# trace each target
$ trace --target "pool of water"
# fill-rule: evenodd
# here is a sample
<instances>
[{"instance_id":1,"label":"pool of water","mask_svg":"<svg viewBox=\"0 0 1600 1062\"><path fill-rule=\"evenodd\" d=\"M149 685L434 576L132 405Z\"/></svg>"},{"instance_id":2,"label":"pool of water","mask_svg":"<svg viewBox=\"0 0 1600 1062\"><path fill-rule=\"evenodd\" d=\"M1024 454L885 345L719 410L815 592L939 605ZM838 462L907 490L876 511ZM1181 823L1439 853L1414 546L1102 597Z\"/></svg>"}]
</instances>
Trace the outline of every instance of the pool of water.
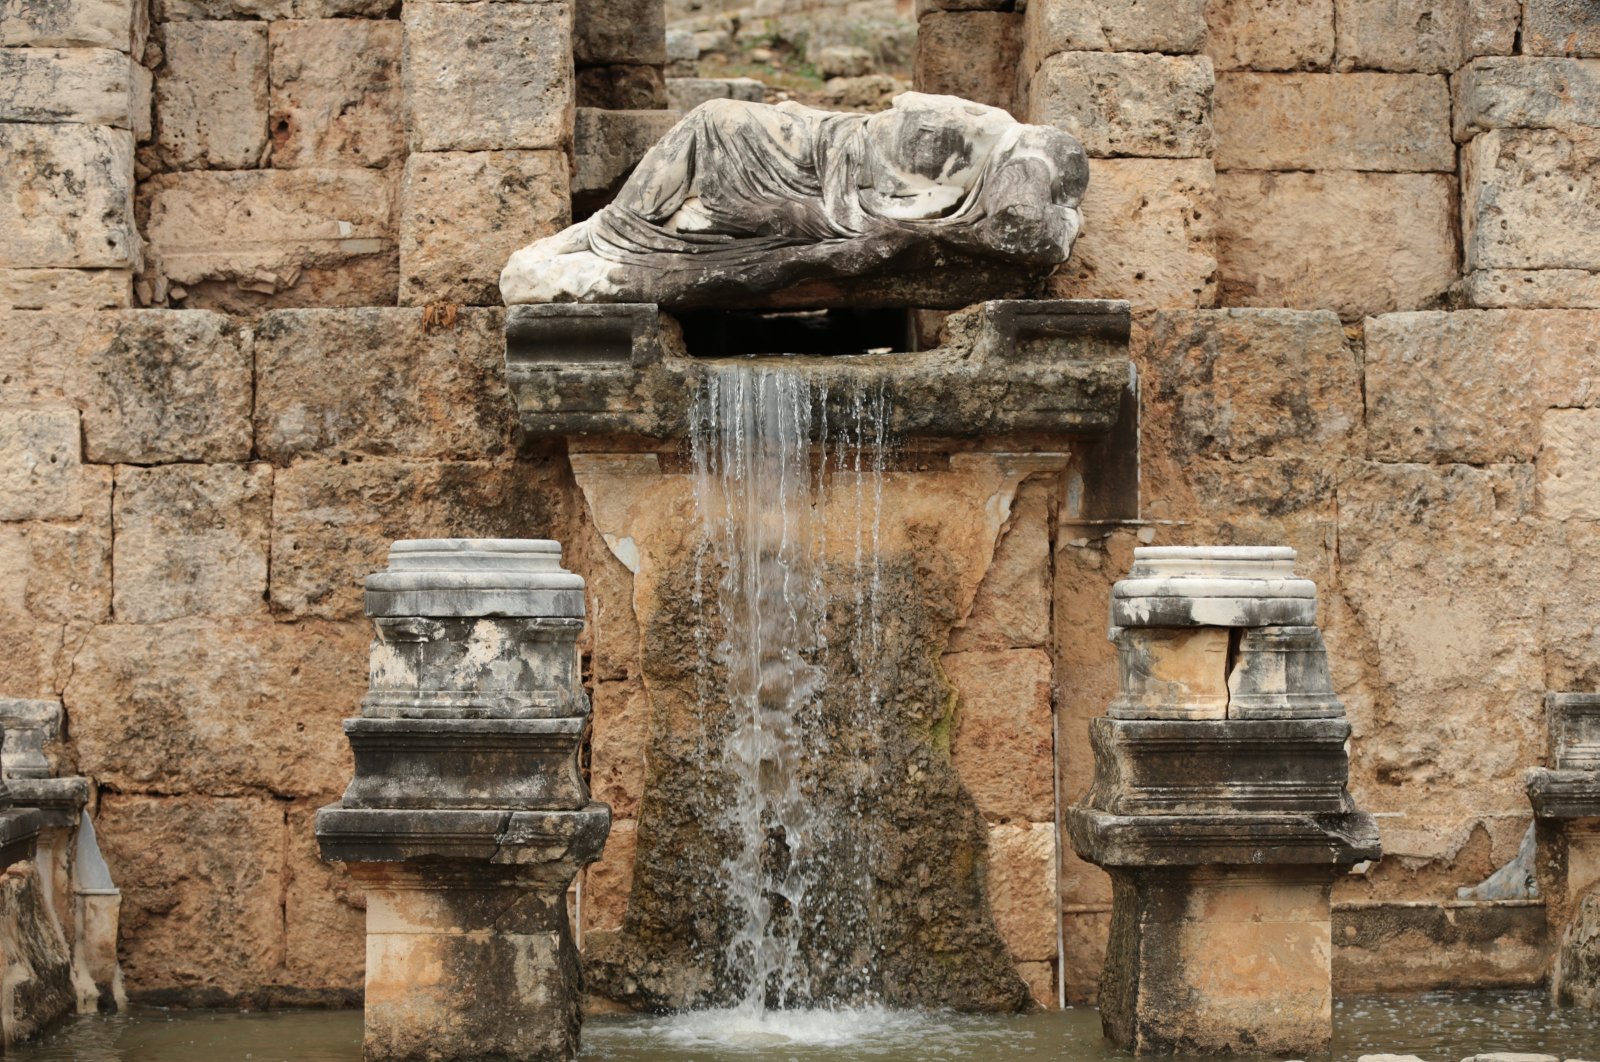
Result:
<instances>
[{"instance_id":1,"label":"pool of water","mask_svg":"<svg viewBox=\"0 0 1600 1062\"><path fill-rule=\"evenodd\" d=\"M1126 1057L1104 1046L1095 1010L1081 1008L1013 1017L966 1016L883 1011L781 1013L760 1018L733 1012L705 1012L662 1018L597 1018L586 1024L584 1059L668 1062L804 1062L823 1059L874 1062L1029 1059L1038 1062L1115 1062ZM139 1010L127 1016L72 1019L41 1040L11 1052L7 1059L41 1062L360 1062L361 1015L353 1011L224 1012ZM1349 1062L1366 1053L1416 1054L1429 1062L1453 1062L1479 1052L1527 1052L1600 1060L1600 1012L1550 1008L1539 991L1503 991L1347 998L1336 1006L1334 1047L1326 1062Z\"/></svg>"}]
</instances>

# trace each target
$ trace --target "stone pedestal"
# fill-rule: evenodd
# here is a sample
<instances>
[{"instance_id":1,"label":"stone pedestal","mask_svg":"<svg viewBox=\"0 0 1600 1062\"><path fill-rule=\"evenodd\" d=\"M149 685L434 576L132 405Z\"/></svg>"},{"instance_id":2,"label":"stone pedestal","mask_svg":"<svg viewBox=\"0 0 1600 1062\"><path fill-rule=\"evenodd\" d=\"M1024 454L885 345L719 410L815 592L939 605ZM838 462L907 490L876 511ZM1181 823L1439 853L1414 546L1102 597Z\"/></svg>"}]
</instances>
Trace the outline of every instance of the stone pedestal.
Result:
<instances>
[{"instance_id":1,"label":"stone pedestal","mask_svg":"<svg viewBox=\"0 0 1600 1062\"><path fill-rule=\"evenodd\" d=\"M1539 894L1545 899L1548 925L1563 932L1552 964L1551 991L1557 1004L1600 1005L1600 872L1600 693L1550 692L1545 696L1548 733L1547 767L1529 769L1525 775L1526 789L1534 811L1537 853L1534 864Z\"/></svg>"},{"instance_id":2,"label":"stone pedestal","mask_svg":"<svg viewBox=\"0 0 1600 1062\"><path fill-rule=\"evenodd\" d=\"M394 543L388 570L368 578L366 604L379 633L371 652L371 684L360 717L344 723L355 757L355 776L339 804L319 811L316 829L324 859L344 861L368 891L365 1054L371 1060L566 1059L576 1056L579 1040L581 976L568 918L566 892L579 868L599 857L610 826L609 808L591 801L577 759L589 706L580 684L576 642L584 617L582 578L561 569L559 544L540 540L419 540Z\"/></svg>"},{"instance_id":3,"label":"stone pedestal","mask_svg":"<svg viewBox=\"0 0 1600 1062\"><path fill-rule=\"evenodd\" d=\"M1086 798L1067 813L1068 838L1077 854L1109 871L1114 887L1111 936L1101 987L1101 1018L1108 1039L1136 1053L1252 1051L1301 1053L1325 1048L1331 1036L1331 885L1347 866L1381 854L1373 819L1356 810L1346 789L1348 724L1332 688L1315 615L1315 587L1292 573L1294 551L1285 548L1199 547L1136 550L1133 574L1113 588L1111 638L1119 647L1121 690L1104 717L1090 723L1096 777Z\"/></svg>"}]
</instances>

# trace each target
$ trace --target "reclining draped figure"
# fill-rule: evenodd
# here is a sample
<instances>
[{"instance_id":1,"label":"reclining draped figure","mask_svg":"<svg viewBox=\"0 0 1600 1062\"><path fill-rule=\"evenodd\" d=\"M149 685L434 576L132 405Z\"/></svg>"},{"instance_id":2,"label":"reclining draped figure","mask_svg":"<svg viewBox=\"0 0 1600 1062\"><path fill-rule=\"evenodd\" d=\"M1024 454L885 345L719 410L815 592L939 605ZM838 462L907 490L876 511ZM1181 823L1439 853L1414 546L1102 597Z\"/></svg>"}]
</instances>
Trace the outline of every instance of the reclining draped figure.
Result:
<instances>
[{"instance_id":1,"label":"reclining draped figure","mask_svg":"<svg viewBox=\"0 0 1600 1062\"><path fill-rule=\"evenodd\" d=\"M1021 124L999 109L947 96L904 93L885 111L871 115L817 111L792 103L769 105L717 99L697 106L647 152L614 201L586 220L515 252L500 278L505 303L588 302L654 302L668 308L728 304L729 300L808 285L800 299L817 306L819 295L892 305L962 305L971 289L995 298L997 287L1023 293L1066 259L1082 222L1078 209L1089 175L1080 143L1059 129Z\"/></svg>"}]
</instances>

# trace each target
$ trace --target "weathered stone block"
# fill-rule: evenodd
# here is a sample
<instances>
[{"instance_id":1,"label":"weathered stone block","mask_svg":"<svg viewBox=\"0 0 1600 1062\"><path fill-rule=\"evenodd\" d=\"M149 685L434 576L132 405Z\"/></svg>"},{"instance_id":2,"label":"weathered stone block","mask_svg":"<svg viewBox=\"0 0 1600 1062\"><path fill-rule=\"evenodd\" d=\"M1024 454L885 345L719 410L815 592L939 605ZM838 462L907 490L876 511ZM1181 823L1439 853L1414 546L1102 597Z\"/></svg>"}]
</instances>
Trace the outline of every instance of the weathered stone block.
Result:
<instances>
[{"instance_id":1,"label":"weathered stone block","mask_svg":"<svg viewBox=\"0 0 1600 1062\"><path fill-rule=\"evenodd\" d=\"M1600 56L1600 12L1587 0L1526 0L1522 29L1524 54L1546 55Z\"/></svg>"},{"instance_id":2,"label":"weathered stone block","mask_svg":"<svg viewBox=\"0 0 1600 1062\"><path fill-rule=\"evenodd\" d=\"M1215 163L1219 169L1411 171L1455 171L1455 149L1448 132L1451 102L1445 77L1391 74L1260 74L1240 72L1218 76L1214 118L1217 142Z\"/></svg>"},{"instance_id":3,"label":"weathered stone block","mask_svg":"<svg viewBox=\"0 0 1600 1062\"><path fill-rule=\"evenodd\" d=\"M575 83L576 106L619 110L668 108L681 111L687 109L675 95L669 99L670 87L660 66L616 64L578 69ZM684 79L674 78L674 82L698 81L712 79Z\"/></svg>"},{"instance_id":4,"label":"weathered stone block","mask_svg":"<svg viewBox=\"0 0 1600 1062\"><path fill-rule=\"evenodd\" d=\"M749 102L762 102L764 98L764 85L754 78L673 78L666 79L666 90L669 107L674 110L685 112L710 99L734 99ZM586 104L580 98L580 105L599 106L593 103ZM580 84L586 72L580 72Z\"/></svg>"},{"instance_id":5,"label":"weathered stone block","mask_svg":"<svg viewBox=\"0 0 1600 1062\"><path fill-rule=\"evenodd\" d=\"M1452 208L1453 179L1443 174L1285 173L1219 173L1216 186L1221 216L1217 229L1223 301L1237 305L1335 309L1343 318L1418 307L1437 299L1455 280L1456 258ZM1371 268L1374 260L1386 263L1382 271Z\"/></svg>"},{"instance_id":6,"label":"weathered stone block","mask_svg":"<svg viewBox=\"0 0 1600 1062\"><path fill-rule=\"evenodd\" d=\"M1336 0L1338 67L1409 72L1451 73L1477 55L1508 55L1514 50L1520 15L1518 0Z\"/></svg>"},{"instance_id":7,"label":"weathered stone block","mask_svg":"<svg viewBox=\"0 0 1600 1062\"><path fill-rule=\"evenodd\" d=\"M273 608L298 616L352 617L361 615L361 582L366 574L381 567L391 541L406 537L555 537L562 517L558 470L548 464L416 461L379 459L348 463L304 461L279 471L275 478L271 568Z\"/></svg>"},{"instance_id":8,"label":"weathered stone block","mask_svg":"<svg viewBox=\"0 0 1600 1062\"><path fill-rule=\"evenodd\" d=\"M187 1000L222 1005L244 990L266 983L283 958L282 857L284 841L284 810L271 798L149 797L109 793L102 796L96 823L102 851L122 895L120 957L130 996L155 1001Z\"/></svg>"},{"instance_id":9,"label":"weathered stone block","mask_svg":"<svg viewBox=\"0 0 1600 1062\"><path fill-rule=\"evenodd\" d=\"M1564 129L1600 126L1600 60L1516 57L1478 59L1458 72L1453 79L1456 140L1465 141L1485 130L1512 128L1541 128Z\"/></svg>"},{"instance_id":10,"label":"weathered stone block","mask_svg":"<svg viewBox=\"0 0 1600 1062\"><path fill-rule=\"evenodd\" d=\"M1365 390L1372 455L1380 460L1485 463L1534 460L1540 450L1540 422L1549 408L1600 405L1600 312L1457 311L1392 314L1366 321Z\"/></svg>"},{"instance_id":11,"label":"weathered stone block","mask_svg":"<svg viewBox=\"0 0 1600 1062\"><path fill-rule=\"evenodd\" d=\"M562 153L553 151L498 151L484 152L413 153L407 157L399 204L400 256L400 301L409 306L442 301L478 305L499 304L498 275L511 253L533 239L554 234L570 223L567 161Z\"/></svg>"},{"instance_id":12,"label":"weathered stone block","mask_svg":"<svg viewBox=\"0 0 1600 1062\"><path fill-rule=\"evenodd\" d=\"M948 651L953 653L1044 646L1049 640L1049 577L1051 481L1041 479L1025 483L1018 491L1004 529L967 618L951 633Z\"/></svg>"},{"instance_id":13,"label":"weathered stone block","mask_svg":"<svg viewBox=\"0 0 1600 1062\"><path fill-rule=\"evenodd\" d=\"M665 6L656 0L572 0L572 52L577 64L584 65L625 63L661 65L667 62L665 42Z\"/></svg>"},{"instance_id":14,"label":"weathered stone block","mask_svg":"<svg viewBox=\"0 0 1600 1062\"><path fill-rule=\"evenodd\" d=\"M141 190L150 203L146 233L154 260L165 277L188 288L188 304L241 312L257 311L265 305L391 305L396 297L398 262L392 213L399 173L363 169L200 172L156 175Z\"/></svg>"},{"instance_id":15,"label":"weathered stone block","mask_svg":"<svg viewBox=\"0 0 1600 1062\"><path fill-rule=\"evenodd\" d=\"M1181 0L1152 6L1135 0L1033 0L1026 8L1028 47L1042 59L1059 52L1081 51L1191 53L1198 51L1206 36L1206 0ZM919 22L919 47L921 35L936 16L926 16Z\"/></svg>"},{"instance_id":16,"label":"weathered stone block","mask_svg":"<svg viewBox=\"0 0 1600 1062\"><path fill-rule=\"evenodd\" d=\"M411 121L411 147L417 151L565 148L572 120L573 74L568 48L573 19L568 3L465 3L416 1L405 5L404 80Z\"/></svg>"},{"instance_id":17,"label":"weathered stone block","mask_svg":"<svg viewBox=\"0 0 1600 1062\"><path fill-rule=\"evenodd\" d=\"M0 571L7 573L0 583L0 617L56 623L90 624L104 622L109 618L111 599L111 539L109 470L95 469L93 477L94 494L83 518L71 523L37 521L0 523Z\"/></svg>"},{"instance_id":18,"label":"weathered stone block","mask_svg":"<svg viewBox=\"0 0 1600 1062\"><path fill-rule=\"evenodd\" d=\"M617 191L648 150L678 122L677 112L659 110L615 111L584 108L577 111L574 130L574 169L571 192L575 199L586 199L591 207L601 204Z\"/></svg>"},{"instance_id":19,"label":"weathered stone block","mask_svg":"<svg viewBox=\"0 0 1600 1062\"><path fill-rule=\"evenodd\" d=\"M1494 130L1477 136L1463 150L1462 209L1467 270L1492 269L1550 268L1600 271L1600 212L1594 211L1591 199L1575 190L1593 188L1600 180L1600 129L1575 129L1563 131L1539 130Z\"/></svg>"},{"instance_id":20,"label":"weathered stone block","mask_svg":"<svg viewBox=\"0 0 1600 1062\"><path fill-rule=\"evenodd\" d=\"M1092 159L1090 181L1083 205L1084 229L1067 264L1052 278L1050 289L1056 298L1126 298L1135 310L1168 307L1206 307L1216 303L1217 287L1215 174L1210 160Z\"/></svg>"},{"instance_id":21,"label":"weathered stone block","mask_svg":"<svg viewBox=\"0 0 1600 1062\"><path fill-rule=\"evenodd\" d=\"M176 464L152 468L118 467L115 512L115 611L119 622L154 623L193 615L243 615L265 610L272 472L270 466Z\"/></svg>"},{"instance_id":22,"label":"weathered stone block","mask_svg":"<svg viewBox=\"0 0 1600 1062\"><path fill-rule=\"evenodd\" d=\"M621 927L631 889L637 837L637 822L632 820L613 820L601 858L584 869L583 884L583 932L613 931Z\"/></svg>"},{"instance_id":23,"label":"weathered stone block","mask_svg":"<svg viewBox=\"0 0 1600 1062\"><path fill-rule=\"evenodd\" d=\"M1484 308L1600 308L1600 273L1581 270L1550 269L1546 270L1481 270L1470 273L1463 278L1460 288L1463 298L1468 305Z\"/></svg>"},{"instance_id":24,"label":"weathered stone block","mask_svg":"<svg viewBox=\"0 0 1600 1062\"><path fill-rule=\"evenodd\" d=\"M287 624L264 618L192 619L153 625L116 623L95 628L84 643L64 696L81 770L122 792L242 794L252 791L307 796L337 792L351 774L347 744L334 740L341 718L355 714L366 685L369 629L365 624Z\"/></svg>"},{"instance_id":25,"label":"weathered stone block","mask_svg":"<svg viewBox=\"0 0 1600 1062\"><path fill-rule=\"evenodd\" d=\"M594 798L611 806L613 814L626 818L636 817L644 789L645 773L645 755L650 735L650 699L642 685L636 682L606 682L595 686L592 722L590 780Z\"/></svg>"},{"instance_id":26,"label":"weathered stone block","mask_svg":"<svg viewBox=\"0 0 1600 1062\"><path fill-rule=\"evenodd\" d=\"M315 804L308 802L291 807L287 814L284 904L285 968L292 985L310 991L318 1001L355 1004L363 979L365 955L365 898L344 865L321 860L314 832Z\"/></svg>"},{"instance_id":27,"label":"weathered stone block","mask_svg":"<svg viewBox=\"0 0 1600 1062\"><path fill-rule=\"evenodd\" d=\"M243 20L268 21L293 17L294 0L151 0L154 18L161 23L171 23L181 21Z\"/></svg>"},{"instance_id":28,"label":"weathered stone block","mask_svg":"<svg viewBox=\"0 0 1600 1062\"><path fill-rule=\"evenodd\" d=\"M993 106L1008 107L1013 94L1021 50L1022 15L1005 12L930 13L918 23L913 78L919 91L959 96Z\"/></svg>"},{"instance_id":29,"label":"weathered stone block","mask_svg":"<svg viewBox=\"0 0 1600 1062\"><path fill-rule=\"evenodd\" d=\"M8 176L0 191L0 258L10 267L116 268L132 265L140 241L133 219L133 140L131 132L106 127L69 124L0 124L0 171Z\"/></svg>"},{"instance_id":30,"label":"weathered stone block","mask_svg":"<svg viewBox=\"0 0 1600 1062\"><path fill-rule=\"evenodd\" d=\"M0 4L0 46L63 47L106 47L137 55L143 51L148 24L147 6L122 0L70 0L60 3L41 4L27 0L3 0Z\"/></svg>"},{"instance_id":31,"label":"weathered stone block","mask_svg":"<svg viewBox=\"0 0 1600 1062\"><path fill-rule=\"evenodd\" d=\"M1037 648L988 652L947 653L940 662L959 698L951 746L951 759L962 782L977 803L980 812L991 821L1023 823L1054 821L1054 750L1051 661L1047 653Z\"/></svg>"},{"instance_id":32,"label":"weathered stone block","mask_svg":"<svg viewBox=\"0 0 1600 1062\"><path fill-rule=\"evenodd\" d=\"M73 519L83 516L86 500L79 413L70 407L0 408L0 520Z\"/></svg>"},{"instance_id":33,"label":"weathered stone block","mask_svg":"<svg viewBox=\"0 0 1600 1062\"><path fill-rule=\"evenodd\" d=\"M1330 457L1357 449L1363 414L1361 362L1347 341L1337 315L1328 311L1230 310L1158 313L1136 335L1133 350L1140 372L1145 429L1157 451L1190 466L1193 458L1220 456L1235 461L1260 457Z\"/></svg>"},{"instance_id":34,"label":"weathered stone block","mask_svg":"<svg viewBox=\"0 0 1600 1062\"><path fill-rule=\"evenodd\" d=\"M403 27L395 21L343 18L271 23L270 112L271 164L277 168L360 166L384 167L404 154L400 58Z\"/></svg>"},{"instance_id":35,"label":"weathered stone block","mask_svg":"<svg viewBox=\"0 0 1600 1062\"><path fill-rule=\"evenodd\" d=\"M1218 71L1243 69L1266 71L1325 69L1332 62L1334 45L1334 0L1209 0L1206 11L1206 36L1203 51L1211 57Z\"/></svg>"},{"instance_id":36,"label":"weathered stone block","mask_svg":"<svg viewBox=\"0 0 1600 1062\"><path fill-rule=\"evenodd\" d=\"M265 23L232 20L171 22L166 25L163 36L165 61L155 77L156 145L164 163L172 169L245 169L261 165L268 147L268 32Z\"/></svg>"},{"instance_id":37,"label":"weathered stone block","mask_svg":"<svg viewBox=\"0 0 1600 1062\"><path fill-rule=\"evenodd\" d=\"M61 309L92 310L130 306L132 301L132 270L122 269L85 270L52 268L48 269L0 269L0 311L16 309L25 310Z\"/></svg>"},{"instance_id":38,"label":"weathered stone block","mask_svg":"<svg viewBox=\"0 0 1600 1062\"><path fill-rule=\"evenodd\" d=\"M260 456L283 465L298 457L375 454L444 457L482 457L507 448L514 414L499 382L502 375L503 314L498 310L474 309L459 313L452 327L429 327L422 310L368 308L344 310L285 310L264 315L256 332L256 444Z\"/></svg>"},{"instance_id":39,"label":"weathered stone block","mask_svg":"<svg viewBox=\"0 0 1600 1062\"><path fill-rule=\"evenodd\" d=\"M0 122L73 123L132 128L132 63L125 53L105 48L61 49L41 48L0 48Z\"/></svg>"},{"instance_id":40,"label":"weathered stone block","mask_svg":"<svg viewBox=\"0 0 1600 1062\"><path fill-rule=\"evenodd\" d=\"M1600 409L1551 409L1543 414L1541 437L1542 444L1538 459L1540 501L1544 514L1553 519L1600 520L1600 467L1593 458L1600 452Z\"/></svg>"},{"instance_id":41,"label":"weathered stone block","mask_svg":"<svg viewBox=\"0 0 1600 1062\"><path fill-rule=\"evenodd\" d=\"M1053 125L1077 136L1090 157L1121 155L1167 158L1205 157L1211 154L1213 139L1211 116L1214 78L1209 58L1128 53L1064 52L1046 57L1033 79L1029 94L1027 117L1028 122Z\"/></svg>"},{"instance_id":42,"label":"weathered stone block","mask_svg":"<svg viewBox=\"0 0 1600 1062\"><path fill-rule=\"evenodd\" d=\"M989 894L996 925L1013 958L1018 961L1047 961L1057 956L1056 933L1057 910L1055 864L1056 837L1053 823L1039 823L991 826L989 832Z\"/></svg>"},{"instance_id":43,"label":"weathered stone block","mask_svg":"<svg viewBox=\"0 0 1600 1062\"><path fill-rule=\"evenodd\" d=\"M1182 719L1215 721L1226 719L1229 705L1228 676L1229 628L1220 627L1200 627L1179 630L1114 628L1112 641L1118 646L1119 695L1107 706L1106 716L1117 719ZM1097 741L1096 767L1103 763Z\"/></svg>"}]
</instances>

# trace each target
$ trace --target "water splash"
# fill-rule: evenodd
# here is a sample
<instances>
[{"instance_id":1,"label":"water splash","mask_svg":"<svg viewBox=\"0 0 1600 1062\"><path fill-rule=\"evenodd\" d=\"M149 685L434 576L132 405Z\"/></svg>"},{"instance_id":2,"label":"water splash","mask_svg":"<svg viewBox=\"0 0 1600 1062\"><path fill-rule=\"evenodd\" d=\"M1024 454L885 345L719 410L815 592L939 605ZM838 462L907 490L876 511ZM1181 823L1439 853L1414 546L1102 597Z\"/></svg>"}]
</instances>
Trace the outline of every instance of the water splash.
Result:
<instances>
[{"instance_id":1,"label":"water splash","mask_svg":"<svg viewBox=\"0 0 1600 1062\"><path fill-rule=\"evenodd\" d=\"M889 407L882 386L856 385L847 395L830 394L826 380L779 366L731 363L709 367L697 404L691 442L696 500L705 536L695 569L694 606L714 605L720 639L697 632L699 695L704 719L725 699L729 722L715 752L730 787L722 825L729 844L719 883L734 910L734 927L718 964L748 1012L869 1003L875 995L870 859L851 827L865 815L879 701L882 503ZM836 627L862 675L846 705L830 704L825 659ZM819 779L829 741L846 741L863 780ZM835 600L835 586L847 586L852 601ZM831 402L842 405L845 416L830 417Z\"/></svg>"}]
</instances>

